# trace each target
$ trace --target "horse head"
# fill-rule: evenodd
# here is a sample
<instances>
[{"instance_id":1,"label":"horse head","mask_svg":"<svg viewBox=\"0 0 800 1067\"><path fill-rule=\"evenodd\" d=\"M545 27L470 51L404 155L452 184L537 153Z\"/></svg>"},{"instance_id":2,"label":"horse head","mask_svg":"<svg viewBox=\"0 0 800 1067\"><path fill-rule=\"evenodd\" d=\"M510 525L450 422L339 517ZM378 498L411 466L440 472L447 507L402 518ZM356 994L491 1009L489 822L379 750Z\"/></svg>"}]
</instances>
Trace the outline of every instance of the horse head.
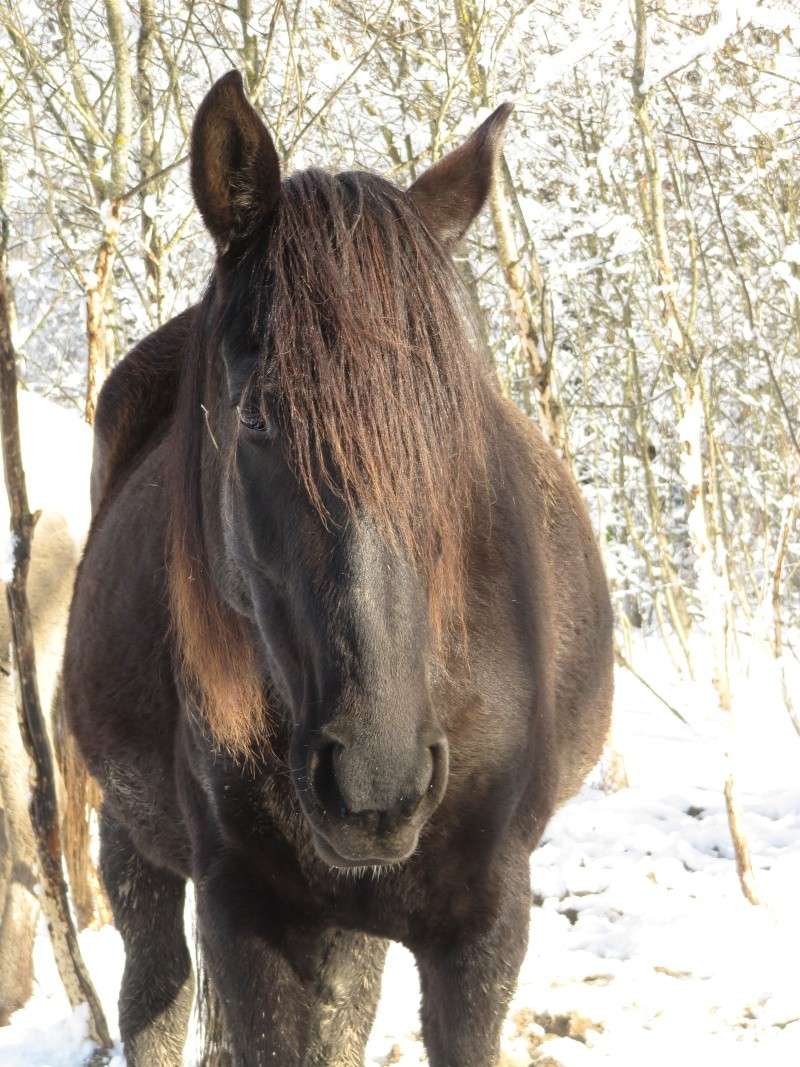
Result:
<instances>
[{"instance_id":1,"label":"horse head","mask_svg":"<svg viewBox=\"0 0 800 1067\"><path fill-rule=\"evenodd\" d=\"M282 179L276 146L233 71L215 84L197 113L192 136L191 170L194 198L218 252L205 304L194 375L184 387L183 416L193 429L195 448L179 456L183 477L196 486L179 492L172 534L172 598L185 664L204 695L211 730L224 745L258 748L278 707L292 736L287 754L294 785L320 857L335 866L399 863L413 853L421 830L444 796L448 778L447 723L441 721L432 698L431 674L464 623L464 579L475 496L485 475L483 391L489 387L469 339L450 251L480 210L488 194L509 106L500 108L461 146L443 158L404 191L371 174L304 171ZM264 693L271 708L258 711Z\"/></svg>"}]
</instances>

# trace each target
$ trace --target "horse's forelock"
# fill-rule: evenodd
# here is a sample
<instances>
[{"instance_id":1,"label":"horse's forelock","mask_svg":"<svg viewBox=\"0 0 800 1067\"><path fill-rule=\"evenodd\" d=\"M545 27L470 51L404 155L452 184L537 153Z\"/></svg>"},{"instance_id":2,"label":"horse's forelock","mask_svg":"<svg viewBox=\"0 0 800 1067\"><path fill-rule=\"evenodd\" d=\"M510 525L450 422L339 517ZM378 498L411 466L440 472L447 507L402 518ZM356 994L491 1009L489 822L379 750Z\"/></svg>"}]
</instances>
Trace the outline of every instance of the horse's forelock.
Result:
<instances>
[{"instance_id":1,"label":"horse's forelock","mask_svg":"<svg viewBox=\"0 0 800 1067\"><path fill-rule=\"evenodd\" d=\"M336 176L310 169L284 182L281 200L264 253L264 287L269 287L269 313L254 329L261 330L271 389L278 400L283 432L300 481L321 516L326 518L322 492L327 489L342 497L352 514L362 508L386 535L416 563L431 590L431 617L438 632L462 610L464 533L472 494L485 475L485 435L480 364L472 350L460 281L447 253L431 237L410 200L398 188L370 174L353 173Z\"/></svg>"}]
</instances>

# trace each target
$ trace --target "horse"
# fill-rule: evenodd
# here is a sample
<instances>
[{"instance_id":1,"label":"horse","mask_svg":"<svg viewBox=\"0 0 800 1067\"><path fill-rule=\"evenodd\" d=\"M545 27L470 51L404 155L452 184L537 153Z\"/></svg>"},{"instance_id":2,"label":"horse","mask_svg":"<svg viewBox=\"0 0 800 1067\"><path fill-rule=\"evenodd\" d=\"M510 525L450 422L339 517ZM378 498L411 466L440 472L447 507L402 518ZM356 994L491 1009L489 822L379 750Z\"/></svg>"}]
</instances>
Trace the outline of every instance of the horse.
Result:
<instances>
[{"instance_id":1,"label":"horse","mask_svg":"<svg viewBox=\"0 0 800 1067\"><path fill-rule=\"evenodd\" d=\"M183 920L185 886L192 879L203 971L222 1015L225 1053L237 1067L361 1065L377 1004L387 942L400 941L413 952L421 977L423 1035L431 1067L489 1067L497 1062L501 1027L527 945L531 902L529 858L556 806L575 793L600 754L608 727L612 685L612 620L606 582L585 506L567 469L535 428L499 390L476 343L452 254L489 195L510 106L500 106L466 141L423 172L406 191L372 173L304 170L283 178L273 139L233 70L212 86L193 119L190 172L194 200L217 249L213 272L200 302L116 367L99 398L99 503L74 589L64 663L66 714L82 755L102 787L101 869L127 956L120 995L120 1026L129 1065L179 1065L195 988Z\"/></svg>"}]
</instances>

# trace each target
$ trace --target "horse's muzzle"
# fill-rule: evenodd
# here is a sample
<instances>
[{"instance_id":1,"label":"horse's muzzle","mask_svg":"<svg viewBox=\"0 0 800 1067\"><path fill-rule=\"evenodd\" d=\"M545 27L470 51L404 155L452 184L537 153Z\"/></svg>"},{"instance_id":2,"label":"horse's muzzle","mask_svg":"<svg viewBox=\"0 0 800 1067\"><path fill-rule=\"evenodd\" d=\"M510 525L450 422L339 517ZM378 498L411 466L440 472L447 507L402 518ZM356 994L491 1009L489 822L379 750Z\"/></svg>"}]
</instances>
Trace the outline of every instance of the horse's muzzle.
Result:
<instances>
[{"instance_id":1,"label":"horse's muzzle","mask_svg":"<svg viewBox=\"0 0 800 1067\"><path fill-rule=\"evenodd\" d=\"M434 739L428 738L412 752L399 750L377 753L374 748L341 741L339 731L323 728L321 739L308 753L304 790L298 789L302 806L311 828L314 845L321 858L331 865L340 867L373 866L399 863L409 858L416 849L421 829L439 804L446 789L448 773L448 743L438 730Z\"/></svg>"}]
</instances>

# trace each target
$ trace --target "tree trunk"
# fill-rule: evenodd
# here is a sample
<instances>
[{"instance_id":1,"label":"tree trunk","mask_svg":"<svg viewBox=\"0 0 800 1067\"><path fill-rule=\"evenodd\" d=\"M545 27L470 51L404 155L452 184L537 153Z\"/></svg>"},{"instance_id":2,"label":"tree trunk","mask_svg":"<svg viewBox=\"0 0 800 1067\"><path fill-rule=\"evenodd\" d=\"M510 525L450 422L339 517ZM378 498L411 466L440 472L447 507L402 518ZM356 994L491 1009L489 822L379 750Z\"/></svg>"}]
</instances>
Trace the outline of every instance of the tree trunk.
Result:
<instances>
[{"instance_id":1,"label":"tree trunk","mask_svg":"<svg viewBox=\"0 0 800 1067\"><path fill-rule=\"evenodd\" d=\"M141 0L139 7L140 27L137 45L137 94L139 103L140 149L140 201L141 235L144 257L146 298L151 321L155 327L163 322L163 242L154 207L158 202L164 184L155 177L162 171L161 152L155 129L155 107L150 75L156 30L153 0Z\"/></svg>"},{"instance_id":2,"label":"tree trunk","mask_svg":"<svg viewBox=\"0 0 800 1067\"><path fill-rule=\"evenodd\" d=\"M796 732L800 735L800 714L795 704L787 676L783 634L782 599L782 578L785 558L790 536L798 515L797 484L800 473L800 468L790 481L788 496L791 502L784 509L784 515L778 536L774 560L772 564L770 578L770 600L772 624L772 647L780 680L785 707Z\"/></svg>"},{"instance_id":3,"label":"tree trunk","mask_svg":"<svg viewBox=\"0 0 800 1067\"><path fill-rule=\"evenodd\" d=\"M122 208L127 179L127 169L131 135L132 89L129 52L125 35L122 7L120 0L105 0L106 23L114 57L114 79L115 125L111 154L111 180L104 192L108 194L108 208L105 216L103 236L97 254L91 278L86 288L87 382L85 405L86 422L93 423L99 391L110 368L106 314L106 301L117 249ZM102 214L107 205L102 201L100 206Z\"/></svg>"},{"instance_id":4,"label":"tree trunk","mask_svg":"<svg viewBox=\"0 0 800 1067\"><path fill-rule=\"evenodd\" d=\"M33 777L29 812L36 840L41 877L41 899L60 976L71 1005L75 1007L86 1001L90 1007L89 1036L102 1050L111 1049L111 1041L101 1006L82 958L70 912L66 885L62 871L62 857L53 762L39 698L31 615L27 594L27 581L33 533L37 517L29 512L21 451L18 414L16 357L10 335L7 312L4 238L0 254L0 416L2 423L2 450L13 540L13 575L5 587L11 625L14 662L19 695L19 724L25 746L32 761Z\"/></svg>"},{"instance_id":5,"label":"tree trunk","mask_svg":"<svg viewBox=\"0 0 800 1067\"><path fill-rule=\"evenodd\" d=\"M730 594L720 556L724 546L714 540L709 524L704 495L705 476L703 448L704 413L700 380L702 367L696 353L691 330L692 319L683 316L676 300L675 278L667 230L662 177L649 108L649 92L644 88L647 39L645 0L634 0L635 53L632 80L634 114L645 160L646 188L643 205L655 249L655 266L667 336L672 377L678 389L678 434L681 446L680 472L687 501L689 540L694 554L698 590L712 647L711 682L728 738L723 754L726 766L724 788L726 807L741 889L751 903L758 903L747 842L744 834L735 785L735 718L731 697L728 665L731 618L729 608Z\"/></svg>"},{"instance_id":6,"label":"tree trunk","mask_svg":"<svg viewBox=\"0 0 800 1067\"><path fill-rule=\"evenodd\" d=\"M27 760L17 722L16 698L13 666L8 655L11 636L4 619L0 619L2 642L0 649L0 759L0 1026L8 1024L10 1015L24 1005L33 991L33 943L40 910L35 893L37 873L35 844L27 805L28 789ZM14 320L10 285L6 279L4 250L7 245L7 222L4 210L7 180L3 157L0 151L0 271L5 302L6 331L10 337Z\"/></svg>"},{"instance_id":7,"label":"tree trunk","mask_svg":"<svg viewBox=\"0 0 800 1067\"><path fill-rule=\"evenodd\" d=\"M33 991L33 943L40 910L35 892L37 876L36 849L27 807L28 779L26 772L27 756L22 745L15 707L14 683L10 671L1 679L2 693L0 697L0 1026L8 1025L11 1014L26 1003Z\"/></svg>"},{"instance_id":8,"label":"tree trunk","mask_svg":"<svg viewBox=\"0 0 800 1067\"><path fill-rule=\"evenodd\" d=\"M87 372L84 417L89 424L93 424L99 392L110 368L108 345L108 328L106 312L106 300L116 254L121 210L121 201L117 200L111 204L102 240L86 291Z\"/></svg>"},{"instance_id":9,"label":"tree trunk","mask_svg":"<svg viewBox=\"0 0 800 1067\"><path fill-rule=\"evenodd\" d=\"M527 414L536 411L541 430L550 443L569 461L568 438L562 410L554 393L552 320L549 311L549 301L538 262L532 263L531 278L526 278L509 209L507 185L510 181L510 174L503 162L494 177L490 199L490 212L497 244L497 254L503 275L519 343L521 380L518 384L521 392L520 400ZM472 93L476 104L485 107L489 102L486 73L477 59L481 22L475 0L455 0L455 12Z\"/></svg>"},{"instance_id":10,"label":"tree trunk","mask_svg":"<svg viewBox=\"0 0 800 1067\"><path fill-rule=\"evenodd\" d=\"M703 406L699 383L696 379L684 382L684 416L678 428L682 445L681 472L688 498L690 539L694 552L699 596L703 604L707 629L712 646L711 679L727 736L724 752L725 771L724 792L730 832L734 847L736 866L742 891L749 903L758 904L758 900L748 846L743 826L735 779L736 724L730 686L729 663L730 615L728 608L729 595L722 570L709 529L703 491L703 459L702 450Z\"/></svg>"}]
</instances>

